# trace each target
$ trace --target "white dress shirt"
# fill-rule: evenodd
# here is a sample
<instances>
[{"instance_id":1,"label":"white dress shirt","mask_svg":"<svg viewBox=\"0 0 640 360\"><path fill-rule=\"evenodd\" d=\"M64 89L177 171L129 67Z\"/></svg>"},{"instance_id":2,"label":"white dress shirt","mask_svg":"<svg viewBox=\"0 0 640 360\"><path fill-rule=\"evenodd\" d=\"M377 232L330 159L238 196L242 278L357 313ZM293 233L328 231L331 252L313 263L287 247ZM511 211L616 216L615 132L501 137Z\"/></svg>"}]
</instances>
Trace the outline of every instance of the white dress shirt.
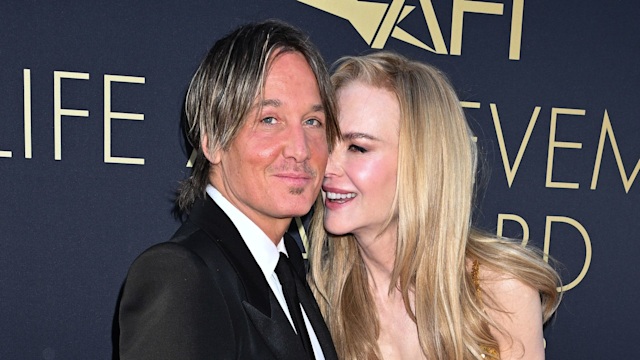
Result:
<instances>
[{"instance_id":1,"label":"white dress shirt","mask_svg":"<svg viewBox=\"0 0 640 360\"><path fill-rule=\"evenodd\" d=\"M288 256L288 254L282 238L276 246L264 232L243 213L227 200L219 191L209 184L206 188L206 192L231 220L239 232L246 245L260 268L271 289L290 322L291 326L295 329L283 292L281 284L275 272L276 266L279 260L280 251ZM304 319L316 359L321 360L325 359L317 337L310 323L303 307L301 306Z\"/></svg>"}]
</instances>

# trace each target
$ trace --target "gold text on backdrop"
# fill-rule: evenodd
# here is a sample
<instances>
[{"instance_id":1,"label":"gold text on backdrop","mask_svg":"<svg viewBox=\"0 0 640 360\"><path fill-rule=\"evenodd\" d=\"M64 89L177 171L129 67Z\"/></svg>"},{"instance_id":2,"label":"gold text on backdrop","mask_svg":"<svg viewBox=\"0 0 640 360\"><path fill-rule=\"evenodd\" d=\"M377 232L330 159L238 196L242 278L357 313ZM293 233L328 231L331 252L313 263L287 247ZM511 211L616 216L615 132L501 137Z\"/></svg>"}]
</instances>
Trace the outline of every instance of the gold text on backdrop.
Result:
<instances>
[{"instance_id":1,"label":"gold text on backdrop","mask_svg":"<svg viewBox=\"0 0 640 360\"><path fill-rule=\"evenodd\" d=\"M461 55L463 26L464 15L468 13L496 15L503 15L504 9L504 4L492 2L464 0L452 0L452 10L450 49L448 50L431 0L419 0L422 13L432 43L432 47L419 40L420 35L411 34L403 29L400 24L417 6L405 5L405 0L392 0L390 4L375 2L352 0L298 0L298 1L349 21L362 38L374 49L383 49L389 37L402 41L437 54ZM512 8L509 47L509 60L520 60L520 55L523 26L524 0L512 0L513 4Z\"/></svg>"}]
</instances>

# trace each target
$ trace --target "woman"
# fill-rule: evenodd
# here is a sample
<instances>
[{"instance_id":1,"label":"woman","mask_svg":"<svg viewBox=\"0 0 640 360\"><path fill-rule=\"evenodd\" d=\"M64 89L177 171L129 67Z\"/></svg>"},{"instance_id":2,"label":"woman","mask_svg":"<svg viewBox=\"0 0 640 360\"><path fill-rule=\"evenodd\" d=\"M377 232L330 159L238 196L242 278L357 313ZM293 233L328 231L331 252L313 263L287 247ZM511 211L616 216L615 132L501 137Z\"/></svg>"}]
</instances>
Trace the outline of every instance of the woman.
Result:
<instances>
[{"instance_id":1,"label":"woman","mask_svg":"<svg viewBox=\"0 0 640 360\"><path fill-rule=\"evenodd\" d=\"M560 297L556 289L560 282L557 274L537 253L514 242L481 233L471 227L473 191L476 172L476 146L455 92L443 74L433 67L390 53L381 52L370 55L342 59L332 78L338 97L340 126L343 139L331 154L323 183L324 203L317 204L311 231L314 241L312 246L310 281L333 336L339 356L344 359L544 359L543 323L555 312Z\"/></svg>"}]
</instances>

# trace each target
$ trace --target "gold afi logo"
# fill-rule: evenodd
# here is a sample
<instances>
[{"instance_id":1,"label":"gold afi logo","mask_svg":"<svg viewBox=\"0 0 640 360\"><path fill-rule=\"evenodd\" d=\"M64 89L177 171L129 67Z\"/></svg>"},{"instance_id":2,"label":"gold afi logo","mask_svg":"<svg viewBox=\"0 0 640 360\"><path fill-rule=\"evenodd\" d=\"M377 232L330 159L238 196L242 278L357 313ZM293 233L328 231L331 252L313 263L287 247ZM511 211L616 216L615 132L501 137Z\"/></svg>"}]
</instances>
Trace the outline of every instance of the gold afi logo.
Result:
<instances>
[{"instance_id":1,"label":"gold afi logo","mask_svg":"<svg viewBox=\"0 0 640 360\"><path fill-rule=\"evenodd\" d=\"M437 54L461 55L463 22L465 13L503 15L504 5L500 3L468 0L453 0L451 31L450 52L447 48L431 0L418 0L433 44L431 47L403 29L399 25L417 6L405 5L405 0L392 0L390 4L386 3L352 0L298 0L298 1L349 21L364 40L374 49L383 49L389 37L397 39ZM511 25L509 51L509 60L520 60L520 54L522 31L522 23L524 8L524 0L513 0L511 19Z\"/></svg>"}]
</instances>

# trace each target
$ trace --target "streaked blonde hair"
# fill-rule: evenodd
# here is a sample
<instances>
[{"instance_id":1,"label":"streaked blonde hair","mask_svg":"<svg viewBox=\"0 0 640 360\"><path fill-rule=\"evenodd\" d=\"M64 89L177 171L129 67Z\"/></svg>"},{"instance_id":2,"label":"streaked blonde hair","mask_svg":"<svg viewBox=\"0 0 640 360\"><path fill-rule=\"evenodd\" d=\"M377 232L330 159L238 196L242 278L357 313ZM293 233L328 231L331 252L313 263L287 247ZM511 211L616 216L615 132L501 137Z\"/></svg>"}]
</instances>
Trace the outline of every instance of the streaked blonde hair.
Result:
<instances>
[{"instance_id":1,"label":"streaked blonde hair","mask_svg":"<svg viewBox=\"0 0 640 360\"><path fill-rule=\"evenodd\" d=\"M474 260L491 269L511 276L539 290L543 306L543 321L548 320L555 310L560 298L556 288L560 283L558 275L535 250L522 247L518 243L482 233L472 227L471 223L477 162L477 148L455 92L444 74L434 67L388 52L379 52L365 56L341 58L331 80L337 91L355 81L389 90L396 94L400 109L399 141L397 183L394 204L398 220L397 241L394 265L389 292L400 289L407 312L417 324L419 342L423 352L430 359L479 359L485 347L499 348L490 331L489 325L499 328L484 312L477 299L475 283L466 268L466 260ZM311 227L310 282L332 334L340 359L381 359L377 342L380 326L367 278L367 273L355 239L352 235L336 236L327 234L323 227L323 204L317 201ZM410 292L415 292L415 313L410 306Z\"/></svg>"}]
</instances>

